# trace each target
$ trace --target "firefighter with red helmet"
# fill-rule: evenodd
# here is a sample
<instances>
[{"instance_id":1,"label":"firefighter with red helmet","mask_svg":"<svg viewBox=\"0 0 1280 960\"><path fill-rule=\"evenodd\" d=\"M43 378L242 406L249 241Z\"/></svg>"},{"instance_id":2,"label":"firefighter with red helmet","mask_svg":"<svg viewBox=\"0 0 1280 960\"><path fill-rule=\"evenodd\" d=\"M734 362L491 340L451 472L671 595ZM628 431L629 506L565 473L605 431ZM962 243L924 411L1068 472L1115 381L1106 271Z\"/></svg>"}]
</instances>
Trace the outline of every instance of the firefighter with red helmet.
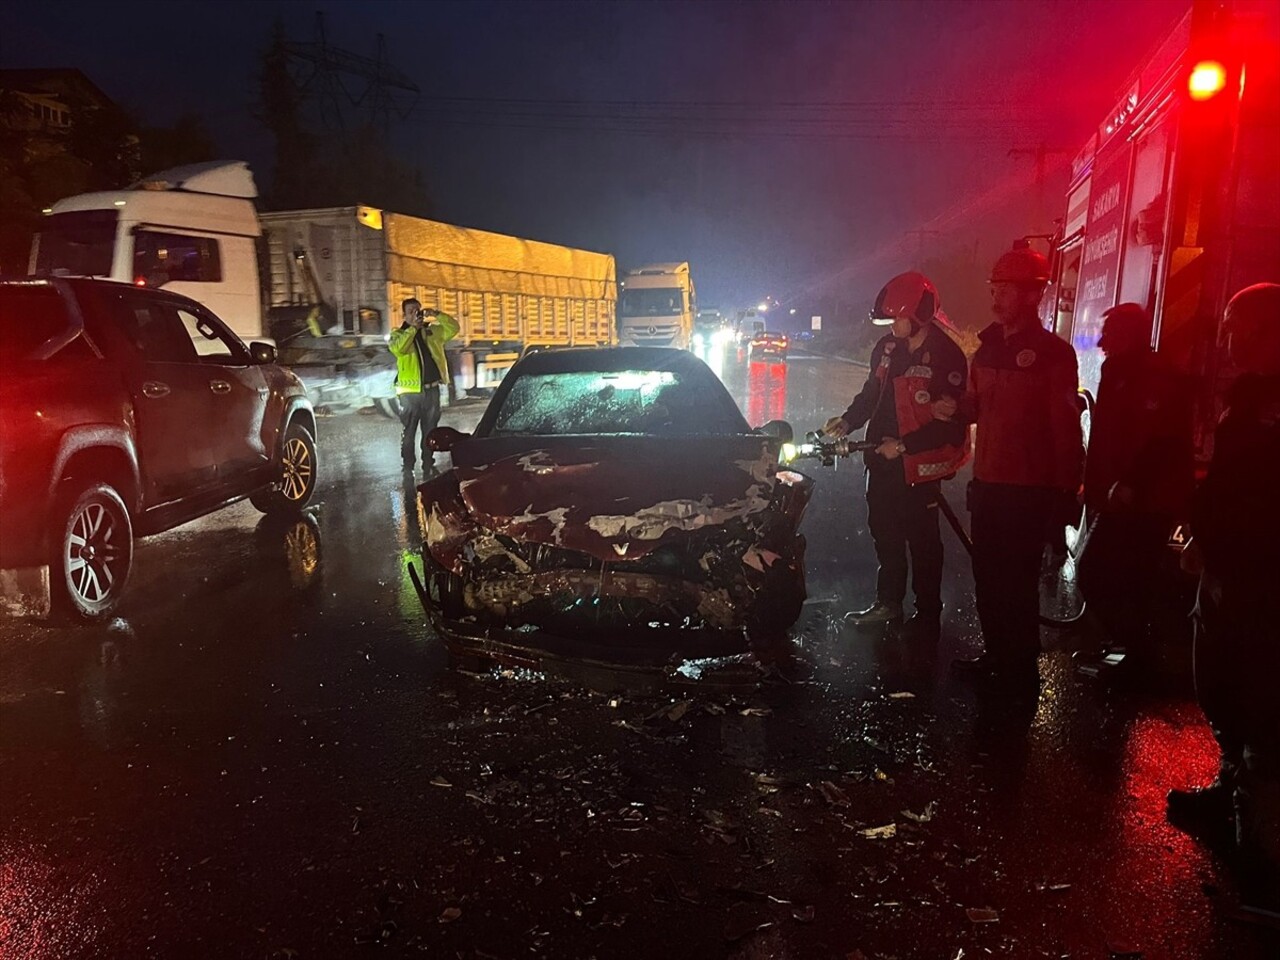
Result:
<instances>
[{"instance_id":1,"label":"firefighter with red helmet","mask_svg":"<svg viewBox=\"0 0 1280 960\"><path fill-rule=\"evenodd\" d=\"M1192 539L1183 555L1184 568L1201 575L1195 612L1194 671L1197 696L1222 752L1218 777L1205 788L1171 790L1168 799L1169 820L1191 829L1220 836L1232 826L1247 880L1260 880L1275 909L1280 907L1280 716L1276 687L1280 669L1280 601L1280 501L1275 480L1280 474L1280 284L1262 283L1243 289L1228 303L1223 324L1230 360L1242 372L1227 391L1225 411L1216 428L1209 473L1194 494L1191 515Z\"/></svg>"},{"instance_id":2,"label":"firefighter with red helmet","mask_svg":"<svg viewBox=\"0 0 1280 960\"><path fill-rule=\"evenodd\" d=\"M893 327L873 348L867 381L844 413L827 421L823 432L839 438L866 425L866 439L879 441L878 447L866 453L868 520L879 564L875 604L848 617L855 625L901 625L908 577L908 550L916 610L907 627L908 635L935 642L940 633L943 550L939 529L937 500L941 480L953 475L968 457L967 427L951 417L966 382L966 362L962 350L941 328L946 322L935 285L919 272L908 272L892 278L878 294L871 316L874 323Z\"/></svg>"},{"instance_id":3,"label":"firefighter with red helmet","mask_svg":"<svg viewBox=\"0 0 1280 960\"><path fill-rule=\"evenodd\" d=\"M1039 695L1039 583L1043 551L1053 530L1074 510L1078 518L1083 449L1077 394L1078 376L1073 347L1040 325L1038 308L1050 276L1048 260L1023 242L997 259L989 281L995 321L980 332L980 345L972 360L968 389L961 407L961 419L977 423L974 475L969 494L976 601L986 652L976 659L956 662L960 670L998 682L1014 697L1030 700Z\"/></svg>"}]
</instances>

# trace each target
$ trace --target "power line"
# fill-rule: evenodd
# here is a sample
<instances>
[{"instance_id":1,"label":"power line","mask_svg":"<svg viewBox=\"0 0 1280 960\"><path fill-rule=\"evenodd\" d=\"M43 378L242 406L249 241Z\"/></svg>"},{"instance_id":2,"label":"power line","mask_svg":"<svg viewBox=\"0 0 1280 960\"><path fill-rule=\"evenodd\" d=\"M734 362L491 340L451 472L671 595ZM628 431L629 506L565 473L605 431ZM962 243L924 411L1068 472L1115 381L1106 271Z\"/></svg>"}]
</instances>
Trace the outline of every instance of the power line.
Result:
<instances>
[{"instance_id":1,"label":"power line","mask_svg":"<svg viewBox=\"0 0 1280 960\"><path fill-rule=\"evenodd\" d=\"M436 95L427 99L436 102L453 102L471 104L516 104L540 106L566 105L579 106L677 108L797 109L843 109L936 107L949 110L959 108L997 109L1022 108L1041 113L1052 107L1054 102L1038 102L1033 104L1014 100L936 99L910 100L774 101L675 100L558 98L481 97ZM1066 104L1065 99L1058 103Z\"/></svg>"}]
</instances>

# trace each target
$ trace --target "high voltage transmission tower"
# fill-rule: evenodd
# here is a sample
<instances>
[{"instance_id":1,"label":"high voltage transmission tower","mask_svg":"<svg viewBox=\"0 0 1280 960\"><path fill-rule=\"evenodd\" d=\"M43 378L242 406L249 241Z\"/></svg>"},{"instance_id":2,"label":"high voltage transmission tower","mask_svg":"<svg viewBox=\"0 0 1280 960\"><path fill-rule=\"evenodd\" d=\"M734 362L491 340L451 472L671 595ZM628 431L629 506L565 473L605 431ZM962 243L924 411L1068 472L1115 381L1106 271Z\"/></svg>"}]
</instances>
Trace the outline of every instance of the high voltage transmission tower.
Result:
<instances>
[{"instance_id":1,"label":"high voltage transmission tower","mask_svg":"<svg viewBox=\"0 0 1280 960\"><path fill-rule=\"evenodd\" d=\"M322 124L328 130L344 130L347 111L354 111L360 125L370 127L386 138L394 118L402 120L408 117L421 96L420 88L405 74L388 61L384 36L378 33L376 57L370 58L332 45L327 41L323 14L316 13L316 40L307 42L285 41L284 48L294 68L299 91L305 97L313 97L317 104Z\"/></svg>"}]
</instances>

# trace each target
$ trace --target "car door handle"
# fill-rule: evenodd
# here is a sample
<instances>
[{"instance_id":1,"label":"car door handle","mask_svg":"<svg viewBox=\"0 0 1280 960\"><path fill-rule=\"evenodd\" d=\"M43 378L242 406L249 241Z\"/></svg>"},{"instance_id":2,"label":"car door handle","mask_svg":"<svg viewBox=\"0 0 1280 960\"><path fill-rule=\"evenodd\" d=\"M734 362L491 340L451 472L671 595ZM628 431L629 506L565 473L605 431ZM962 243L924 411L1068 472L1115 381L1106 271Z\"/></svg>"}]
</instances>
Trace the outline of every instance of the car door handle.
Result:
<instances>
[{"instance_id":1,"label":"car door handle","mask_svg":"<svg viewBox=\"0 0 1280 960\"><path fill-rule=\"evenodd\" d=\"M222 380L211 380L209 383L210 390L215 394L228 394L231 390L231 386L229 382Z\"/></svg>"},{"instance_id":2,"label":"car door handle","mask_svg":"<svg viewBox=\"0 0 1280 960\"><path fill-rule=\"evenodd\" d=\"M167 384L157 381L148 381L143 383L142 387L142 391L145 396L152 399L161 398L169 395L171 391Z\"/></svg>"}]
</instances>

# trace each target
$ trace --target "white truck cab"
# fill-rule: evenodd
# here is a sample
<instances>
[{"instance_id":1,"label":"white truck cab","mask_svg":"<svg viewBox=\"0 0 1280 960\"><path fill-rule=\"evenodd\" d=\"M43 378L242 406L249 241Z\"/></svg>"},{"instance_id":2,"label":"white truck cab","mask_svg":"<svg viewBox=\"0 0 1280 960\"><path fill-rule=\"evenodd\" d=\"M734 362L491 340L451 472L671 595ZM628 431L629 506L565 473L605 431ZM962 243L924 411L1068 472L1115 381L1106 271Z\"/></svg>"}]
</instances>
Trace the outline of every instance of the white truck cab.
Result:
<instances>
[{"instance_id":1,"label":"white truck cab","mask_svg":"<svg viewBox=\"0 0 1280 960\"><path fill-rule=\"evenodd\" d=\"M649 265L628 271L619 298L619 339L624 344L643 346L664 346L687 349L691 346L695 315L697 311L696 296L688 262Z\"/></svg>"},{"instance_id":2,"label":"white truck cab","mask_svg":"<svg viewBox=\"0 0 1280 960\"><path fill-rule=\"evenodd\" d=\"M30 271L33 275L101 277L143 286L162 286L203 303L245 340L262 339L264 331L255 243L262 232L253 201L258 192L247 164L240 161L217 161L170 169L148 177L125 190L87 193L60 200L47 210L32 247Z\"/></svg>"}]
</instances>

